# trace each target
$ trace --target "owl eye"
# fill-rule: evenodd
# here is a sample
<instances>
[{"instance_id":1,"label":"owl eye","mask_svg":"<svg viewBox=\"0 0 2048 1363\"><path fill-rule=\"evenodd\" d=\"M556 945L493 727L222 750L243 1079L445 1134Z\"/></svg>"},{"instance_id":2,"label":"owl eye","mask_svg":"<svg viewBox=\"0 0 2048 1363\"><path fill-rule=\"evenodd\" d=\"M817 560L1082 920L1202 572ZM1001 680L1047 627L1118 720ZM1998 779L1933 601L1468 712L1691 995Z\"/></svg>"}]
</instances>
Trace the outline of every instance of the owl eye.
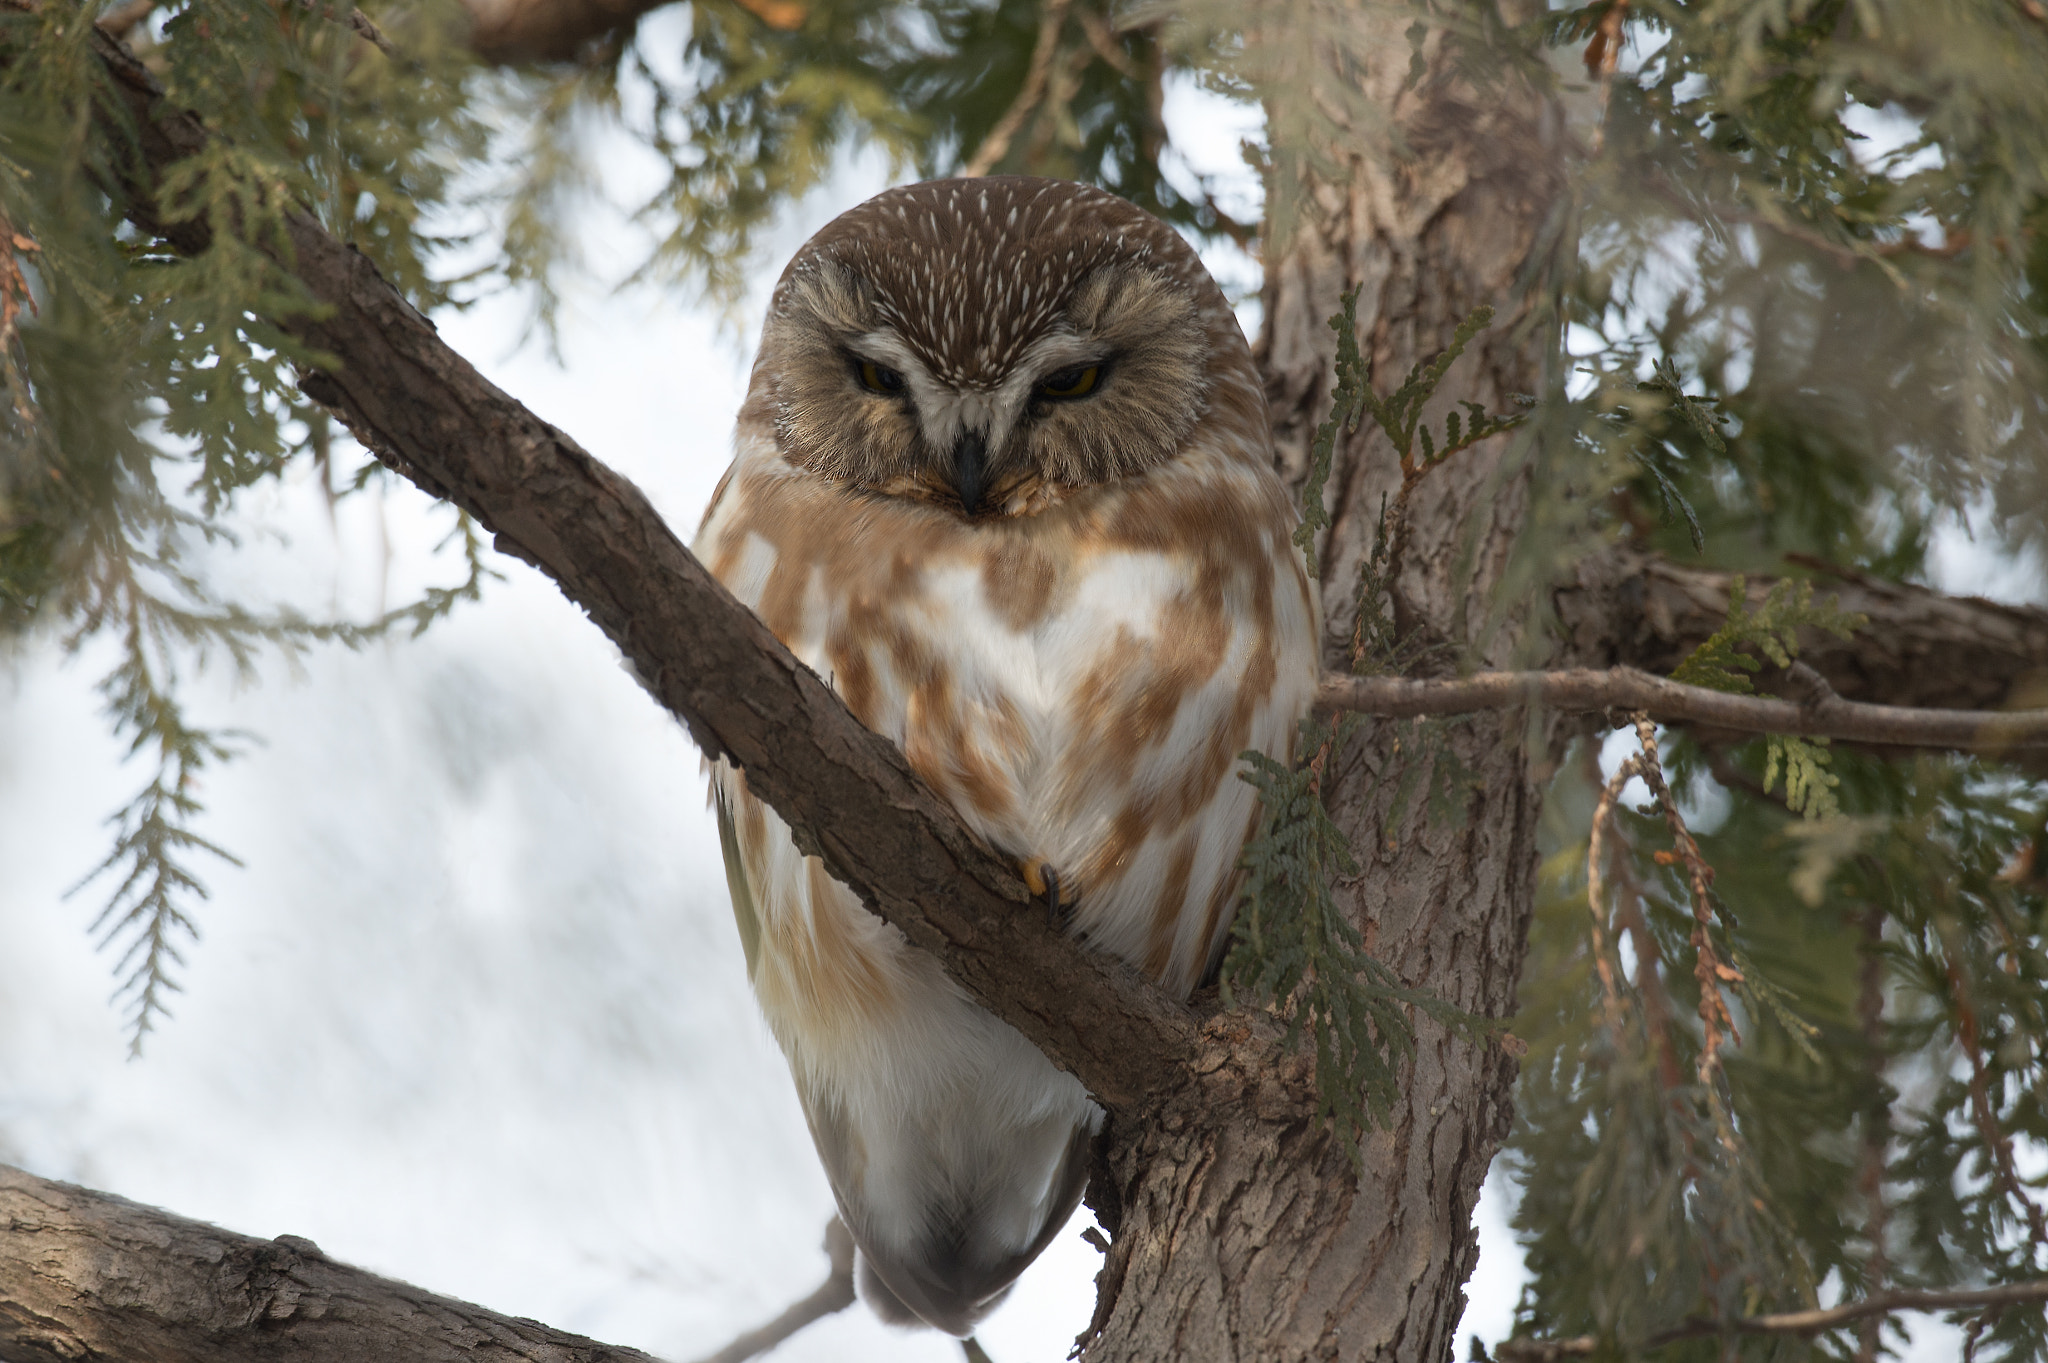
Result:
<instances>
[{"instance_id":1,"label":"owl eye","mask_svg":"<svg viewBox=\"0 0 2048 1363\"><path fill-rule=\"evenodd\" d=\"M1041 381L1036 389L1038 396L1057 399L1071 399L1087 396L1097 387L1103 366L1096 364L1083 366L1076 366L1053 373Z\"/></svg>"},{"instance_id":2,"label":"owl eye","mask_svg":"<svg viewBox=\"0 0 2048 1363\"><path fill-rule=\"evenodd\" d=\"M857 371L861 383L868 391L881 394L898 394L905 388L905 380L900 372L868 360L858 360Z\"/></svg>"}]
</instances>

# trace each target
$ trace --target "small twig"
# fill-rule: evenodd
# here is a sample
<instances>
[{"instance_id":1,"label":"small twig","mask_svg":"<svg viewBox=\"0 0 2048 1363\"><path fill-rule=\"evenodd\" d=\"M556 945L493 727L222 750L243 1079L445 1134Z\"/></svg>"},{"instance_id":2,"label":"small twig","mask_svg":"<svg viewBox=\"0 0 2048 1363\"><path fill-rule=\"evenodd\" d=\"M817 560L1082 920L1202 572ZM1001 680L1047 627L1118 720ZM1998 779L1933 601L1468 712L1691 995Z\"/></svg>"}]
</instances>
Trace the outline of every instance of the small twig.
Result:
<instances>
[{"instance_id":1,"label":"small twig","mask_svg":"<svg viewBox=\"0 0 2048 1363\"><path fill-rule=\"evenodd\" d=\"M2048 708L1995 712L1889 706L1843 700L1812 671L1796 663L1789 674L1807 689L1807 701L1732 694L1675 682L1632 668L1477 673L1465 678L1434 680L1325 674L1317 703L1323 711L1348 710L1385 717L1451 714L1534 705L1581 713L1641 709L1665 722L1691 722L1744 732L1822 736L1877 746L1943 748L1999 754L2048 748Z\"/></svg>"},{"instance_id":2,"label":"small twig","mask_svg":"<svg viewBox=\"0 0 2048 1363\"><path fill-rule=\"evenodd\" d=\"M1631 754L1604 785L1592 817L1588 845L1587 898L1592 924L1592 942L1595 963L1602 987L1605 1021L1618 1053L1623 1047L1621 1028L1622 1004L1609 941L1603 880L1605 861L1605 842L1619 796L1630 780L1642 775L1643 765L1641 754Z\"/></svg>"},{"instance_id":3,"label":"small twig","mask_svg":"<svg viewBox=\"0 0 2048 1363\"><path fill-rule=\"evenodd\" d=\"M1043 98L1048 82L1060 32L1072 0L1046 0L1039 32L1023 84L1014 100L961 171L962 177L977 177L988 174L1006 155L1015 136Z\"/></svg>"},{"instance_id":4,"label":"small twig","mask_svg":"<svg viewBox=\"0 0 2048 1363\"><path fill-rule=\"evenodd\" d=\"M1704 1030L1697 1069L1700 1082L1711 1090L1721 1048L1730 1042L1740 1045L1740 1037L1722 991L1723 984L1741 982L1739 972L1720 959L1709 932L1715 917L1711 888L1713 873L1686 825L1664 775L1658 753L1654 722L1643 712L1631 717L1640 743L1641 774L1663 814L1674 841L1677 859L1686 867L1695 923L1690 938L1696 953L1695 975L1700 987L1699 1015Z\"/></svg>"},{"instance_id":5,"label":"small twig","mask_svg":"<svg viewBox=\"0 0 2048 1363\"><path fill-rule=\"evenodd\" d=\"M766 1324L739 1336L719 1351L702 1359L699 1363L740 1363L772 1349L788 1338L818 1320L851 1306L856 1299L854 1284L854 1242L844 1224L835 1216L825 1228L824 1245L832 1263L826 1279L816 1290Z\"/></svg>"},{"instance_id":6,"label":"small twig","mask_svg":"<svg viewBox=\"0 0 2048 1363\"><path fill-rule=\"evenodd\" d=\"M1620 53L1624 40L1624 27L1631 0L1612 0L1601 15L1582 57L1589 75L1599 82L1599 116L1592 131L1590 153L1597 157L1603 148L1605 127L1614 73L1618 68Z\"/></svg>"},{"instance_id":7,"label":"small twig","mask_svg":"<svg viewBox=\"0 0 2048 1363\"><path fill-rule=\"evenodd\" d=\"M1857 1011L1871 1086L1871 1100L1864 1112L1857 1185L1866 1207L1864 1236L1870 1247L1864 1273L1866 1290L1883 1289L1890 1270L1887 1247L1888 1209L1883 1190L1891 1133L1891 1111L1884 1097L1884 960L1880 950L1886 916L1881 907L1873 903L1866 907L1860 922L1864 951L1859 980ZM1881 1347L1881 1319L1875 1315L1865 1318L1859 1331L1855 1363L1877 1363Z\"/></svg>"},{"instance_id":8,"label":"small twig","mask_svg":"<svg viewBox=\"0 0 2048 1363\"><path fill-rule=\"evenodd\" d=\"M1812 1336L1870 1316L1979 1307L2002 1307L2023 1303L2048 1301L2048 1278L1982 1289L1886 1292L1831 1308L1720 1320L1698 1319L1648 1338L1642 1347L1653 1348L1686 1339L1728 1333L1736 1334ZM1593 1355L1602 1341L1589 1335L1553 1340L1510 1339L1501 1343L1494 1352L1496 1363L1548 1363Z\"/></svg>"},{"instance_id":9,"label":"small twig","mask_svg":"<svg viewBox=\"0 0 2048 1363\"><path fill-rule=\"evenodd\" d=\"M1134 81L1141 78L1140 72L1118 41L1118 32L1099 14L1085 6L1075 15L1090 45L1104 62L1126 78Z\"/></svg>"},{"instance_id":10,"label":"small twig","mask_svg":"<svg viewBox=\"0 0 2048 1363\"><path fill-rule=\"evenodd\" d=\"M352 8L347 21L350 28L374 46L387 57L398 60L400 53L372 20L360 8Z\"/></svg>"}]
</instances>

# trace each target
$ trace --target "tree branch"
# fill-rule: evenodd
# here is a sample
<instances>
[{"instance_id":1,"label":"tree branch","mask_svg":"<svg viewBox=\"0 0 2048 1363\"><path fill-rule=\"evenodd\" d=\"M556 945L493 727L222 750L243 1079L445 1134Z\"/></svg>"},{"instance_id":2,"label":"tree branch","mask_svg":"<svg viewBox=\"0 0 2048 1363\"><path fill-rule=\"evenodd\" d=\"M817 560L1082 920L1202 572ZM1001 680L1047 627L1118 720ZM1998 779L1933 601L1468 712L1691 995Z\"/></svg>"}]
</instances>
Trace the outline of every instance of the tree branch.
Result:
<instances>
[{"instance_id":1,"label":"tree branch","mask_svg":"<svg viewBox=\"0 0 2048 1363\"><path fill-rule=\"evenodd\" d=\"M1695 722L1743 732L1776 732L1828 737L1878 746L1943 748L1998 753L2048 748L2048 709L2005 712L1925 709L1858 703L1842 699L1816 670L1796 662L1787 674L1805 693L1800 700L1738 695L1672 681L1631 667L1482 673L1458 679L1430 680L1326 674L1317 699L1322 708L1393 717L1450 714L1534 704L1562 711L1647 710L1662 721Z\"/></svg>"},{"instance_id":2,"label":"tree branch","mask_svg":"<svg viewBox=\"0 0 2048 1363\"><path fill-rule=\"evenodd\" d=\"M2048 1278L1981 1289L1886 1292L1832 1308L1737 1318L1724 1321L1700 1319L1650 1337L1643 1347L1654 1348L1685 1339L1727 1334L1808 1336L1841 1327L1862 1318L1906 1312L2006 1306L2048 1300ZM1555 1363L1559 1360L1594 1355L1600 1348L1599 1338L1589 1335L1556 1340L1509 1339L1495 1348L1494 1363Z\"/></svg>"},{"instance_id":3,"label":"tree branch","mask_svg":"<svg viewBox=\"0 0 2048 1363\"><path fill-rule=\"evenodd\" d=\"M1847 699L1895 706L1990 710L2048 703L2048 611L1944 594L1927 588L1884 581L1801 556L1786 561L1828 581L1824 590L1838 594L1842 610L1867 615L1869 623L1845 640L1819 631L1804 641L1800 656ZM1690 567L1624 549L1584 559L1571 582L1553 592L1552 603L1564 636L1557 666L1598 668L1625 665L1665 675L1725 622L1733 574ZM1750 606L1759 606L1774 583L1769 578L1751 577L1746 587Z\"/></svg>"},{"instance_id":4,"label":"tree branch","mask_svg":"<svg viewBox=\"0 0 2048 1363\"><path fill-rule=\"evenodd\" d=\"M987 175L1005 157L1016 134L1043 99L1057 45L1057 40L1072 0L1045 0L1041 23L1024 81L1011 105L1004 112L960 172L965 178Z\"/></svg>"},{"instance_id":5,"label":"tree branch","mask_svg":"<svg viewBox=\"0 0 2048 1363\"><path fill-rule=\"evenodd\" d=\"M703 751L744 767L749 785L865 904L938 959L970 995L1078 1077L1105 1106L1129 1113L1184 1074L1197 1046L1193 1015L1118 961L1088 952L1051 927L1010 865L981 844L913 772L896 746L860 725L825 683L799 661L689 553L638 489L478 374L359 254L297 211L288 216L293 271L325 311L276 319L306 345L340 359L338 370L303 374L304 390L331 408L379 459L429 492L461 506L496 534L496 547L541 568L620 648L656 699L684 722ZM95 33L94 41L136 126L143 162L123 189L133 221L188 254L208 244L202 224L164 222L154 209L153 186L165 167L202 146L208 134L191 114L166 107L154 78L120 44Z\"/></svg>"},{"instance_id":6,"label":"tree branch","mask_svg":"<svg viewBox=\"0 0 2048 1363\"><path fill-rule=\"evenodd\" d=\"M335 1262L302 1237L259 1240L0 1164L0 1356L10 1360L92 1359L107 1363L271 1363L286 1357L309 1363L365 1363L393 1358L418 1363L659 1363L647 1354L556 1331L532 1320L515 1319Z\"/></svg>"}]
</instances>

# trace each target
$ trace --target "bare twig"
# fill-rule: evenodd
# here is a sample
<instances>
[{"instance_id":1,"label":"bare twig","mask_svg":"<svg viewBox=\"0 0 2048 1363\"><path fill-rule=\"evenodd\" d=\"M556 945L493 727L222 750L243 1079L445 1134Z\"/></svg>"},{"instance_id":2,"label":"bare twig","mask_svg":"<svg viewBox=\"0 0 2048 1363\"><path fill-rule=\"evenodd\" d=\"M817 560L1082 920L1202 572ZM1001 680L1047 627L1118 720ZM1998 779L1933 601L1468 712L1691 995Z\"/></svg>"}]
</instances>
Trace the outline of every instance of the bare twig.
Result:
<instances>
[{"instance_id":1,"label":"bare twig","mask_svg":"<svg viewBox=\"0 0 2048 1363\"><path fill-rule=\"evenodd\" d=\"M1566 711L1644 710L1664 722L1692 722L1745 732L1823 736L1879 746L1945 748L1996 754L2048 748L2048 708L1999 712L1888 706L1843 700L1814 670L1796 662L1787 674L1805 688L1801 700L1736 695L1670 681L1630 667L1477 673L1464 678L1441 680L1325 675L1317 702L1322 710L1350 710L1386 717L1449 714L1534 705Z\"/></svg>"},{"instance_id":2,"label":"bare twig","mask_svg":"<svg viewBox=\"0 0 2048 1363\"><path fill-rule=\"evenodd\" d=\"M835 1216L825 1228L824 1245L831 1262L827 1277L816 1290L762 1326L737 1337L724 1348L702 1359L700 1363L742 1363L770 1350L815 1321L851 1306L856 1299L854 1284L854 1241L844 1224Z\"/></svg>"},{"instance_id":3,"label":"bare twig","mask_svg":"<svg viewBox=\"0 0 2048 1363\"><path fill-rule=\"evenodd\" d=\"M1654 1348L1681 1340L1727 1333L1735 1334L1808 1336L1839 1328L1868 1316L1981 1307L2001 1308L2017 1304L2048 1301L2048 1278L1981 1289L1886 1292L1831 1308L1720 1320L1698 1319L1648 1338L1643 1347ZM1600 1348L1600 1340L1590 1335L1554 1340L1511 1339L1500 1344L1494 1352L1495 1363L1556 1363L1560 1360L1590 1356Z\"/></svg>"},{"instance_id":4,"label":"bare twig","mask_svg":"<svg viewBox=\"0 0 2048 1363\"><path fill-rule=\"evenodd\" d=\"M347 21L350 28L374 46L387 57L397 59L400 55L396 48L360 8L351 8Z\"/></svg>"},{"instance_id":5,"label":"bare twig","mask_svg":"<svg viewBox=\"0 0 2048 1363\"><path fill-rule=\"evenodd\" d=\"M1101 15L1085 6L1076 13L1076 17L1091 47L1104 62L1127 79L1135 81L1145 76L1131 60L1118 41L1119 30L1115 28Z\"/></svg>"},{"instance_id":6,"label":"bare twig","mask_svg":"<svg viewBox=\"0 0 2048 1363\"><path fill-rule=\"evenodd\" d=\"M1611 0L1599 20L1583 54L1583 61L1589 75L1598 82L1599 116L1592 131L1590 151L1596 157L1604 147L1604 135L1614 73L1618 68L1630 0Z\"/></svg>"},{"instance_id":7,"label":"bare twig","mask_svg":"<svg viewBox=\"0 0 2048 1363\"><path fill-rule=\"evenodd\" d=\"M988 174L1005 156L1015 135L1038 106L1046 91L1059 36L1071 0L1046 0L1040 28L1023 84L1014 100L994 126L961 171L962 177L976 177Z\"/></svg>"},{"instance_id":8,"label":"bare twig","mask_svg":"<svg viewBox=\"0 0 2048 1363\"><path fill-rule=\"evenodd\" d=\"M1863 1115L1858 1184L1866 1209L1864 1237L1870 1246L1863 1277L1866 1290L1882 1290L1890 1273L1887 1246L1888 1209L1883 1188L1891 1136L1891 1111L1884 1095L1884 960L1880 950L1886 917L1882 907L1874 903L1865 907L1860 923L1865 953L1860 972L1857 1010L1872 1093ZM1881 1316L1867 1316L1859 1329L1855 1363L1877 1363L1881 1345Z\"/></svg>"},{"instance_id":9,"label":"bare twig","mask_svg":"<svg viewBox=\"0 0 2048 1363\"><path fill-rule=\"evenodd\" d=\"M1696 954L1695 975L1700 987L1699 1015L1704 1029L1697 1067L1699 1080L1712 1091L1713 1074L1719 1067L1719 1050L1730 1041L1740 1045L1740 1036L1721 989L1724 984L1741 982L1739 973L1720 958L1709 931L1714 918L1711 888L1713 873L1683 819L1662 770L1654 724L1647 714L1641 712L1632 717L1640 745L1641 773L1672 833L1677 859L1686 869L1695 923L1690 937Z\"/></svg>"},{"instance_id":10,"label":"bare twig","mask_svg":"<svg viewBox=\"0 0 2048 1363\"><path fill-rule=\"evenodd\" d=\"M1643 774L1642 755L1633 754L1623 761L1603 788L1592 817L1589 837L1587 871L1587 897L1591 920L1592 944L1596 969L1602 986L1604 1019L1618 1052L1622 1047L1621 1018L1623 1009L1608 930L1603 877L1606 860L1605 843L1616 803L1627 782Z\"/></svg>"}]
</instances>

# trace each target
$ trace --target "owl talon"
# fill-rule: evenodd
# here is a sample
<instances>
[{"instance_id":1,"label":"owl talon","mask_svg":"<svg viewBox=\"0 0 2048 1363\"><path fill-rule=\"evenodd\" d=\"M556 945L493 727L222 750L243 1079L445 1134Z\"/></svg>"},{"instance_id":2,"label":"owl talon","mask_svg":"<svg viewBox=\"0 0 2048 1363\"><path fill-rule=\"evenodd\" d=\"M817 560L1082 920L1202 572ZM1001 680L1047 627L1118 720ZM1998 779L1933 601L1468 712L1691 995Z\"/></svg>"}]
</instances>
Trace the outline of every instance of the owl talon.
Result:
<instances>
[{"instance_id":1,"label":"owl talon","mask_svg":"<svg viewBox=\"0 0 2048 1363\"><path fill-rule=\"evenodd\" d=\"M1039 877L1043 881L1048 923L1055 931L1064 931L1071 916L1070 907L1062 898L1059 873L1050 863L1043 863L1038 867Z\"/></svg>"}]
</instances>

